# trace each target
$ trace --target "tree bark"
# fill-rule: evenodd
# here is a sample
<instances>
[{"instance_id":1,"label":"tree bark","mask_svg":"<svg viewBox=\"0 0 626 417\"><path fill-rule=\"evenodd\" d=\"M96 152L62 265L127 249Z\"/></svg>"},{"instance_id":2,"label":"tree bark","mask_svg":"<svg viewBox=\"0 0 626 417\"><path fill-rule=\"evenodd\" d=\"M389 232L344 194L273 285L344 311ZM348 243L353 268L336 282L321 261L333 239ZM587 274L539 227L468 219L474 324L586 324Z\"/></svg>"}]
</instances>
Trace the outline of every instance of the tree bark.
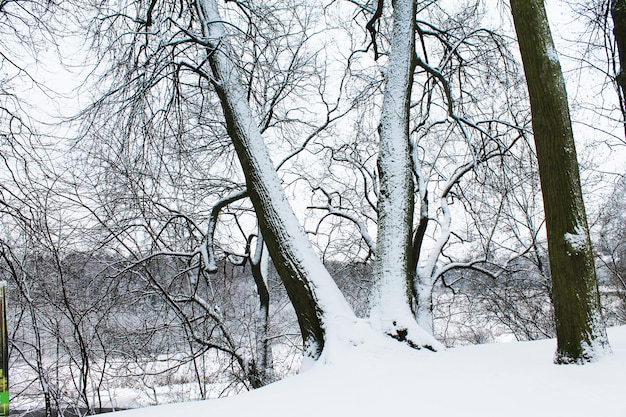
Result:
<instances>
[{"instance_id":1,"label":"tree bark","mask_svg":"<svg viewBox=\"0 0 626 417\"><path fill-rule=\"evenodd\" d=\"M618 92L624 127L626 133L626 74L625 70L626 60L626 0L611 0L611 16L613 23L613 32L617 46L620 66L619 71L616 75L616 81L620 91Z\"/></svg>"},{"instance_id":2,"label":"tree bark","mask_svg":"<svg viewBox=\"0 0 626 417\"><path fill-rule=\"evenodd\" d=\"M259 308L256 320L256 347L255 362L252 370L252 384L257 388L268 384L274 381L273 361L271 345L269 338L269 324L270 294L267 281L269 271L267 255L264 249L265 245L262 236L258 236L257 241L256 248L253 255L249 240L248 245L249 260L259 299Z\"/></svg>"},{"instance_id":3,"label":"tree bark","mask_svg":"<svg viewBox=\"0 0 626 417\"><path fill-rule=\"evenodd\" d=\"M265 240L268 251L286 289L297 316L305 348L305 355L317 359L322 351L332 326L342 320L356 321L355 315L312 247L292 209L285 195L264 141L246 98L239 74L239 69L233 62L234 53L229 43L215 0L202 0L199 5L209 48L208 58L214 79L213 83L219 96L225 117L227 130L236 151L245 176L247 188L258 219L261 232Z\"/></svg>"},{"instance_id":4,"label":"tree bark","mask_svg":"<svg viewBox=\"0 0 626 417\"><path fill-rule=\"evenodd\" d=\"M391 43L385 79L385 88L379 132L380 137L378 162L379 182L377 250L370 319L375 327L388 335L415 347L424 346L434 348L434 338L423 339L428 334L416 324L411 308L412 302L413 257L411 252L414 209L414 188L409 130L409 120L410 102L415 64L414 60L416 0L393 0L393 25Z\"/></svg>"},{"instance_id":5,"label":"tree bark","mask_svg":"<svg viewBox=\"0 0 626 417\"><path fill-rule=\"evenodd\" d=\"M535 142L544 203L557 337L556 363L583 363L591 360L609 349L605 326L601 315L600 302L593 255L580 183L578 165L564 79L549 27L543 0L511 0L510 4L522 58L529 93Z\"/></svg>"},{"instance_id":6,"label":"tree bark","mask_svg":"<svg viewBox=\"0 0 626 417\"><path fill-rule=\"evenodd\" d=\"M622 92L622 96L626 97L626 74L624 71L624 66L626 63L626 0L612 0L611 5L611 15L613 22L613 30L617 46L620 63L620 69L617 75L616 80Z\"/></svg>"}]
</instances>

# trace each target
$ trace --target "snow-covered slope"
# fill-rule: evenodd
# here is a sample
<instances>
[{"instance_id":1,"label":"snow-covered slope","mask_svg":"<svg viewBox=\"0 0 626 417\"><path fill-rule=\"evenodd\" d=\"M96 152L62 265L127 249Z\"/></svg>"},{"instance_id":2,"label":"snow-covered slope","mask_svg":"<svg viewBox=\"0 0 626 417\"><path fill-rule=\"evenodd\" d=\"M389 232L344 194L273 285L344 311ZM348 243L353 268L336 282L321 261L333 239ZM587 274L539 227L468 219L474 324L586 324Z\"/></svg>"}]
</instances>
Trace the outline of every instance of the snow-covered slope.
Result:
<instances>
[{"instance_id":1,"label":"snow-covered slope","mask_svg":"<svg viewBox=\"0 0 626 417\"><path fill-rule=\"evenodd\" d=\"M608 330L613 353L594 363L582 366L552 365L552 358L555 348L555 340L483 345L451 349L441 352L413 351L396 343L387 343L377 340L350 348L303 373L259 390L224 399L152 407L115 413L115 417L228 416L270 416L274 417L337 416L377 417L398 415L447 417L500 416L515 417L572 416L626 416L626 326Z\"/></svg>"}]
</instances>

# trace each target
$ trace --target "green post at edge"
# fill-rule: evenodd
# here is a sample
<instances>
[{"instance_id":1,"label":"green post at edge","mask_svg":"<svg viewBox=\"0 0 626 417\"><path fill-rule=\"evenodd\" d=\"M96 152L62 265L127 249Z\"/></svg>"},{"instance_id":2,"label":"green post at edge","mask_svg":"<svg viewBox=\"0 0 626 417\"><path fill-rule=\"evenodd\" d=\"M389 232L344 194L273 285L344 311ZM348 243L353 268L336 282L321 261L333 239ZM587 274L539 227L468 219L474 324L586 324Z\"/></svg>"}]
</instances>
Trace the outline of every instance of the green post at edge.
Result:
<instances>
[{"instance_id":1,"label":"green post at edge","mask_svg":"<svg viewBox=\"0 0 626 417\"><path fill-rule=\"evenodd\" d=\"M6 314L6 293L7 285L6 281L0 281L0 416L9 416L9 397L8 364L8 336Z\"/></svg>"}]
</instances>

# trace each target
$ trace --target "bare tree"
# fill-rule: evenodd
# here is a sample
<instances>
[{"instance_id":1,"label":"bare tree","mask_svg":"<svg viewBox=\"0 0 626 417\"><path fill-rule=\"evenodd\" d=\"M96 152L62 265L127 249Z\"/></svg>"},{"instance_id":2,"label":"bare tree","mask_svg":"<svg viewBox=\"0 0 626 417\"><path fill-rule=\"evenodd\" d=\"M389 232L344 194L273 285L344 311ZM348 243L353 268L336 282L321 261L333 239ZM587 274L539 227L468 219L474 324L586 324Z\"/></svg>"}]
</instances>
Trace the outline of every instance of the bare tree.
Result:
<instances>
[{"instance_id":1,"label":"bare tree","mask_svg":"<svg viewBox=\"0 0 626 417\"><path fill-rule=\"evenodd\" d=\"M513 164L524 145L528 119L526 110L518 104L520 71L509 52L509 40L484 24L476 2L453 13L425 2L420 8L415 28L419 42L414 54L411 103L409 112L411 169L413 178L415 213L411 222L409 304L420 326L429 333L433 333L432 300L433 289L448 271L459 268L474 268L498 258L502 265L491 265L495 271L502 271L508 260L526 251L527 241L514 248L497 242L509 232L504 232L502 219L511 213L502 214L505 201L515 197L515 187L526 182L514 180L520 174L505 167ZM314 228L317 237L333 224L342 225L343 236L349 236L352 256L364 258L375 257L377 250L376 239L369 233L376 228L379 216L377 203L382 197L375 162L378 148L372 120L376 120L379 108L361 98L364 103L352 128L353 135L339 146L327 146L327 176L312 183L314 203L309 207L325 214ZM365 65L358 49L350 58L371 71L357 73L360 81L358 92L376 97L381 84L372 67L384 73L385 66ZM325 251L335 256L346 255L346 240L333 233L334 241L322 242ZM377 54L386 57L390 53L383 29L375 37ZM489 182L505 181L509 176L511 181L497 189L488 187ZM468 260L464 253L472 246L485 251L475 250L476 258ZM372 22L369 27L386 27L380 22ZM494 215L487 216L479 210L492 210ZM464 216L474 224L469 225L459 219ZM374 13L364 8L366 17ZM483 273L494 274L484 268ZM360 246L353 245L358 239Z\"/></svg>"},{"instance_id":2,"label":"bare tree","mask_svg":"<svg viewBox=\"0 0 626 417\"><path fill-rule=\"evenodd\" d=\"M205 59L195 63L182 58L163 67L174 64L175 74L195 74L204 84L204 89L214 88L218 94L225 117L227 131L242 166L246 182L246 189L259 220L260 229L274 264L283 280L297 313L305 345L311 357L318 357L326 341L344 338L341 322L355 323L356 318L312 248L287 202L285 195L261 135L265 124L257 122L253 113L255 89L245 90L246 84L236 63L234 50L215 4L211 2L198 2L197 8L186 10L192 20L201 24L199 32L192 33L179 29L184 26L174 26L175 36L183 36L183 41L194 45L205 55ZM154 17L159 10L149 9L150 16ZM428 339L427 345L435 345L434 340ZM417 341L413 341L415 347L421 344ZM271 112L276 113L276 108L270 108ZM329 116L335 110L330 107ZM243 9L253 14L254 10ZM179 44L169 43L173 47ZM251 81L254 86L254 76Z\"/></svg>"},{"instance_id":3,"label":"bare tree","mask_svg":"<svg viewBox=\"0 0 626 417\"><path fill-rule=\"evenodd\" d=\"M341 335L329 335L337 321L353 321L355 317L331 278L314 252L287 200L260 132L251 112L236 69L231 60L234 53L231 49L215 2L207 1L200 4L200 18L209 43L208 60L211 66L213 82L221 101L228 131L243 169L249 194L259 219L259 224L273 262L276 266L296 310L307 354L314 358L319 357L327 340Z\"/></svg>"}]
</instances>

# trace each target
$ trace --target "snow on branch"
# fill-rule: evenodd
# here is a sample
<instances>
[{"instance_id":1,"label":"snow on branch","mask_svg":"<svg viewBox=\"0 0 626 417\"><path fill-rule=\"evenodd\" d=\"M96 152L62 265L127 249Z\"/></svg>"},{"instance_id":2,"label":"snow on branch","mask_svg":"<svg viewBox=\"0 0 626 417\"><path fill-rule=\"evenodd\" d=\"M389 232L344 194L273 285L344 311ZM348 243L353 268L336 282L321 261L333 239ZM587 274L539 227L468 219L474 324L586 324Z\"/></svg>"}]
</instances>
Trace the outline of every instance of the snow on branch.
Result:
<instances>
[{"instance_id":1,"label":"snow on branch","mask_svg":"<svg viewBox=\"0 0 626 417\"><path fill-rule=\"evenodd\" d=\"M320 187L316 187L313 191L320 191L326 196L327 202L325 205L312 206L306 207L309 209L326 210L328 214L342 218L354 223L371 253L376 253L376 242L369 233L367 226L363 221L353 214L344 209L335 206L332 201L332 196L327 191Z\"/></svg>"},{"instance_id":2,"label":"snow on branch","mask_svg":"<svg viewBox=\"0 0 626 417\"><path fill-rule=\"evenodd\" d=\"M211 211L208 224L205 241L199 248L205 270L210 273L215 273L218 269L214 247L214 236L219 215L222 209L227 206L248 196L247 188L233 192L215 203Z\"/></svg>"}]
</instances>

